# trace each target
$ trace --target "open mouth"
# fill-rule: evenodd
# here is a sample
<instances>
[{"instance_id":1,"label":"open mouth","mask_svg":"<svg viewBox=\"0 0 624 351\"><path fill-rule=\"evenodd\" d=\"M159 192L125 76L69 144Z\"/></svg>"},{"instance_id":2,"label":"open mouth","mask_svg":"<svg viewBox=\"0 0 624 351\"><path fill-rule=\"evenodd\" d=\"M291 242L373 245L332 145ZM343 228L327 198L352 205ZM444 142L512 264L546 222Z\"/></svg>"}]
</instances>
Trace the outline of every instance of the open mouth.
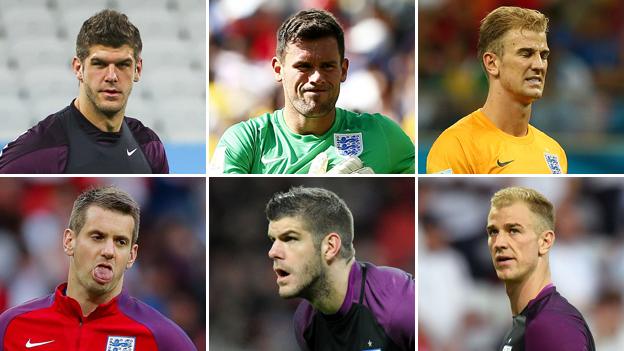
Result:
<instances>
[{"instance_id":1,"label":"open mouth","mask_svg":"<svg viewBox=\"0 0 624 351\"><path fill-rule=\"evenodd\" d=\"M524 79L528 82L533 85L541 85L543 81L541 77L531 77L526 79Z\"/></svg>"},{"instance_id":2,"label":"open mouth","mask_svg":"<svg viewBox=\"0 0 624 351\"><path fill-rule=\"evenodd\" d=\"M279 282L283 280L290 275L290 273L280 268L277 268L273 270L276 272L277 276L277 281Z\"/></svg>"},{"instance_id":3,"label":"open mouth","mask_svg":"<svg viewBox=\"0 0 624 351\"><path fill-rule=\"evenodd\" d=\"M92 274L95 281L101 284L105 284L111 281L112 281L113 275L113 269L111 265L109 264L99 264L94 268Z\"/></svg>"}]
</instances>

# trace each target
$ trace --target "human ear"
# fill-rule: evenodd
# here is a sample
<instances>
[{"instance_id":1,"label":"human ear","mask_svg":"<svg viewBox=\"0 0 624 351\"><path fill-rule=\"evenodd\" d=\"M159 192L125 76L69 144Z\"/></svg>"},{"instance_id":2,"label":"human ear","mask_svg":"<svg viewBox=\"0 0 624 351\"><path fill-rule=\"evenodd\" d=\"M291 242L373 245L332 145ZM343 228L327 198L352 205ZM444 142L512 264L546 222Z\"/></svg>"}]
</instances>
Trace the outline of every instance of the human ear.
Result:
<instances>
[{"instance_id":1,"label":"human ear","mask_svg":"<svg viewBox=\"0 0 624 351\"><path fill-rule=\"evenodd\" d=\"M497 77L499 76L499 61L497 55L491 52L487 52L483 55L482 59L484 67L487 73L492 76Z\"/></svg>"},{"instance_id":2,"label":"human ear","mask_svg":"<svg viewBox=\"0 0 624 351\"><path fill-rule=\"evenodd\" d=\"M338 257L342 245L340 236L336 233L329 233L323 240L323 244L322 246L323 250L322 254L325 261L330 262L334 260Z\"/></svg>"},{"instance_id":3,"label":"human ear","mask_svg":"<svg viewBox=\"0 0 624 351\"><path fill-rule=\"evenodd\" d=\"M127 269L131 268L136 260L138 253L138 244L133 244L131 248L130 257L126 265L126 269Z\"/></svg>"},{"instance_id":4,"label":"human ear","mask_svg":"<svg viewBox=\"0 0 624 351\"><path fill-rule=\"evenodd\" d=\"M341 66L342 70L341 77L341 82L344 82L346 79L349 66L349 60L346 58L344 58L342 63Z\"/></svg>"},{"instance_id":5,"label":"human ear","mask_svg":"<svg viewBox=\"0 0 624 351\"><path fill-rule=\"evenodd\" d=\"M281 82L282 80L281 69L282 71L282 65L278 58L277 57L273 57L272 62L272 67L274 72L274 76L277 82Z\"/></svg>"},{"instance_id":6,"label":"human ear","mask_svg":"<svg viewBox=\"0 0 624 351\"><path fill-rule=\"evenodd\" d=\"M63 247L65 254L69 256L73 256L74 254L75 240L76 239L74 231L70 229L65 229L64 233L63 234Z\"/></svg>"},{"instance_id":7,"label":"human ear","mask_svg":"<svg viewBox=\"0 0 624 351\"><path fill-rule=\"evenodd\" d=\"M140 56L136 64L133 81L137 83L140 79L142 72L142 59Z\"/></svg>"},{"instance_id":8,"label":"human ear","mask_svg":"<svg viewBox=\"0 0 624 351\"><path fill-rule=\"evenodd\" d=\"M555 235L554 231L550 230L543 231L540 235L538 242L539 248L538 248L540 257L541 256L546 255L549 251L554 243L555 239Z\"/></svg>"},{"instance_id":9,"label":"human ear","mask_svg":"<svg viewBox=\"0 0 624 351\"><path fill-rule=\"evenodd\" d=\"M74 56L72 60L72 69L77 79L81 82L83 81L82 63L78 57Z\"/></svg>"}]
</instances>

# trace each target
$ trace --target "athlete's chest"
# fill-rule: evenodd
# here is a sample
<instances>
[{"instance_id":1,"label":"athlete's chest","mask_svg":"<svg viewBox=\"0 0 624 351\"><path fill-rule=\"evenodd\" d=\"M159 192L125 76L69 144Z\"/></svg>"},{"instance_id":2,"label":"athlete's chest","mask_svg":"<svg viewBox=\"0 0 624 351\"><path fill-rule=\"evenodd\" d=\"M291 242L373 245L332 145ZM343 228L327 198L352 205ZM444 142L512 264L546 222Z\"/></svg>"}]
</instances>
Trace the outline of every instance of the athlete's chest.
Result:
<instances>
[{"instance_id":1,"label":"athlete's chest","mask_svg":"<svg viewBox=\"0 0 624 351\"><path fill-rule=\"evenodd\" d=\"M296 138L277 135L270 138L263 143L254 161L254 173L308 173L312 163L319 154L326 153L328 160L327 170L332 168L350 156L358 156L366 166L371 167L378 173L382 173L388 166L388 160L387 149L379 139L365 131L353 129L328 134L320 138Z\"/></svg>"},{"instance_id":2,"label":"athlete's chest","mask_svg":"<svg viewBox=\"0 0 624 351\"><path fill-rule=\"evenodd\" d=\"M362 304L354 304L347 315L337 321L329 321L317 314L308 330L304 333L304 337L311 350L326 350L331 351L335 350L356 351L383 351L398 350L398 348L389 338L370 310Z\"/></svg>"},{"instance_id":3,"label":"athlete's chest","mask_svg":"<svg viewBox=\"0 0 624 351\"><path fill-rule=\"evenodd\" d=\"M155 342L149 330L140 324L131 321L124 317L114 316L106 317L91 321L81 321L56 315L51 315L35 318L20 318L15 320L10 324L4 339L4 351L20 350L47 351L61 350L66 351L130 351L157 350Z\"/></svg>"},{"instance_id":4,"label":"athlete's chest","mask_svg":"<svg viewBox=\"0 0 624 351\"><path fill-rule=\"evenodd\" d=\"M524 339L526 328L526 317L522 315L519 315L513 318L513 323L512 327L506 334L502 344L499 349L499 351L524 351Z\"/></svg>"},{"instance_id":5,"label":"athlete's chest","mask_svg":"<svg viewBox=\"0 0 624 351\"><path fill-rule=\"evenodd\" d=\"M484 155L487 155L479 165L480 169L478 173L501 174L522 174L526 173L535 174L560 174L564 173L564 162L557 150L551 147L537 144L528 144L528 145L508 143L502 143L488 146Z\"/></svg>"}]
</instances>

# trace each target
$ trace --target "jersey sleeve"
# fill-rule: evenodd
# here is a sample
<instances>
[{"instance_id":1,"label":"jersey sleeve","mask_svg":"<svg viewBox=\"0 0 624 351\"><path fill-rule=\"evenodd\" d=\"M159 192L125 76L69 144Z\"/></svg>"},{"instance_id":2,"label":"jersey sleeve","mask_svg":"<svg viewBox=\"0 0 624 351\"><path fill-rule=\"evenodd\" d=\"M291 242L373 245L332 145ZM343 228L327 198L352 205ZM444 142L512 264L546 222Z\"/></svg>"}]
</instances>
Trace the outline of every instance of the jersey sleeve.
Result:
<instances>
[{"instance_id":1,"label":"jersey sleeve","mask_svg":"<svg viewBox=\"0 0 624 351\"><path fill-rule=\"evenodd\" d=\"M220 140L215 150L211 163L211 172L216 173L248 174L252 172L253 161L257 136L257 130L245 122L241 122L227 129Z\"/></svg>"},{"instance_id":2,"label":"jersey sleeve","mask_svg":"<svg viewBox=\"0 0 624 351\"><path fill-rule=\"evenodd\" d=\"M313 311L308 303L303 300L299 305L293 317L294 330L297 343L300 349L304 351L309 351L309 348L305 340L304 334L307 328L310 324L312 319L312 313Z\"/></svg>"},{"instance_id":3,"label":"jersey sleeve","mask_svg":"<svg viewBox=\"0 0 624 351\"><path fill-rule=\"evenodd\" d=\"M437 173L449 174L453 173L458 174L476 173L472 166L471 166L467 155L459 139L447 131L444 131L433 144L427 157L426 173L430 174Z\"/></svg>"},{"instance_id":4,"label":"jersey sleeve","mask_svg":"<svg viewBox=\"0 0 624 351\"><path fill-rule=\"evenodd\" d=\"M527 325L525 333L525 350L532 350L567 351L589 351L588 337L580 326L582 322L576 323L572 317L567 318L537 318Z\"/></svg>"},{"instance_id":5,"label":"jersey sleeve","mask_svg":"<svg viewBox=\"0 0 624 351\"><path fill-rule=\"evenodd\" d=\"M568 163L566 154L564 150L560 146L560 155L562 170L563 173L566 174L568 173Z\"/></svg>"},{"instance_id":6,"label":"jersey sleeve","mask_svg":"<svg viewBox=\"0 0 624 351\"><path fill-rule=\"evenodd\" d=\"M401 129L399 125L390 119L384 116L386 123L386 137L389 143L389 156L391 160L391 173L411 174L415 174L415 147L408 135Z\"/></svg>"}]
</instances>

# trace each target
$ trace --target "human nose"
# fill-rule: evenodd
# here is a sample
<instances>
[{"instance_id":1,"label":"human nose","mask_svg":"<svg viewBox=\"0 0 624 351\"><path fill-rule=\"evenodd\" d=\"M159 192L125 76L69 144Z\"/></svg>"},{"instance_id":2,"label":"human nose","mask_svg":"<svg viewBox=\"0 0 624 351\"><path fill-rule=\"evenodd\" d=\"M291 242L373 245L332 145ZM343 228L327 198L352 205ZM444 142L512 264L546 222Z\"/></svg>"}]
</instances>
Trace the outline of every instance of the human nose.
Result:
<instances>
[{"instance_id":1,"label":"human nose","mask_svg":"<svg viewBox=\"0 0 624 351\"><path fill-rule=\"evenodd\" d=\"M547 66L547 61L544 57L543 59L538 53L532 61L532 68L538 70L545 70Z\"/></svg>"},{"instance_id":2,"label":"human nose","mask_svg":"<svg viewBox=\"0 0 624 351\"><path fill-rule=\"evenodd\" d=\"M502 232L492 238L491 240L493 241L492 246L495 252L498 251L508 248L508 239L509 239L507 234L503 232Z\"/></svg>"},{"instance_id":3,"label":"human nose","mask_svg":"<svg viewBox=\"0 0 624 351\"><path fill-rule=\"evenodd\" d=\"M108 240L106 240L103 245L101 253L106 259L110 259L114 257L115 249L114 243L112 239Z\"/></svg>"},{"instance_id":4,"label":"human nose","mask_svg":"<svg viewBox=\"0 0 624 351\"><path fill-rule=\"evenodd\" d=\"M269 251L268 250L268 255L271 259L275 260L273 259L283 258L283 251L278 241L276 241L278 240L274 241Z\"/></svg>"},{"instance_id":5,"label":"human nose","mask_svg":"<svg viewBox=\"0 0 624 351\"><path fill-rule=\"evenodd\" d=\"M108 81L116 82L118 78L117 75L116 68L114 64L109 64L111 65L108 65L106 73L105 80Z\"/></svg>"},{"instance_id":6,"label":"human nose","mask_svg":"<svg viewBox=\"0 0 624 351\"><path fill-rule=\"evenodd\" d=\"M309 77L309 81L315 83L319 83L323 81L324 79L322 74L320 70L316 69L311 73Z\"/></svg>"}]
</instances>

